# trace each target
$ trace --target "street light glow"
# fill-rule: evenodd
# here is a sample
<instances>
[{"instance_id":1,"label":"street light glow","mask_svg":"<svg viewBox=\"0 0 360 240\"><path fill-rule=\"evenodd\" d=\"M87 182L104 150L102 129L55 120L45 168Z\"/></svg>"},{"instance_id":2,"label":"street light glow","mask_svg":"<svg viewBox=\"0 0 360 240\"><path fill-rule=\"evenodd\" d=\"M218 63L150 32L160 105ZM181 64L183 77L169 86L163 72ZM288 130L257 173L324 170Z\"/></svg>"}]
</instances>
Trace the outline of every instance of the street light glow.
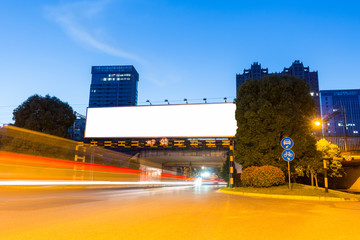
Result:
<instances>
[{"instance_id":1,"label":"street light glow","mask_svg":"<svg viewBox=\"0 0 360 240\"><path fill-rule=\"evenodd\" d=\"M318 121L316 121L313 123L317 126L320 126L321 124L321 122L317 120Z\"/></svg>"}]
</instances>

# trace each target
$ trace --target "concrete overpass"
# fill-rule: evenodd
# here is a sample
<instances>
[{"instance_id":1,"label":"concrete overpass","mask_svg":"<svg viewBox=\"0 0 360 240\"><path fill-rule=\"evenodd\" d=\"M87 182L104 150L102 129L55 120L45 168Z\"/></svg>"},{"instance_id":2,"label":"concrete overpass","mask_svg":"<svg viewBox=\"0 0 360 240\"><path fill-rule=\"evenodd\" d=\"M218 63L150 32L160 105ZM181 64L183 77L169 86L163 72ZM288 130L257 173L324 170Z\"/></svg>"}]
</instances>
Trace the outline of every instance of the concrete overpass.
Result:
<instances>
[{"instance_id":1,"label":"concrete overpass","mask_svg":"<svg viewBox=\"0 0 360 240\"><path fill-rule=\"evenodd\" d=\"M187 166L199 167L203 166L219 168L221 167L225 161L229 151L228 149L207 149L187 150L183 149L161 150L149 150L139 150L139 158L147 160L161 164L164 169Z\"/></svg>"},{"instance_id":2,"label":"concrete overpass","mask_svg":"<svg viewBox=\"0 0 360 240\"><path fill-rule=\"evenodd\" d=\"M159 164L164 168L172 168L184 166L202 166L221 167L226 159L229 151L230 142L235 135L237 127L235 117L235 111L236 107L234 103L211 103L209 104L194 104L160 105L143 106L100 108L89 108L87 114L86 128L85 135L86 141L98 146L103 146L107 148L113 148L124 153L128 152L134 154L137 158Z\"/></svg>"},{"instance_id":3,"label":"concrete overpass","mask_svg":"<svg viewBox=\"0 0 360 240\"><path fill-rule=\"evenodd\" d=\"M189 167L187 166L197 167L202 166L220 168L226 160L226 159L229 154L229 148L232 143L232 139L224 139L220 140L214 139L204 139L200 140L156 138L157 139L98 139L90 141L89 144L93 146L103 147L127 154L132 155L134 160L141 162L150 166L158 167L169 170L176 170L177 167ZM166 146L160 143L166 139Z\"/></svg>"}]
</instances>

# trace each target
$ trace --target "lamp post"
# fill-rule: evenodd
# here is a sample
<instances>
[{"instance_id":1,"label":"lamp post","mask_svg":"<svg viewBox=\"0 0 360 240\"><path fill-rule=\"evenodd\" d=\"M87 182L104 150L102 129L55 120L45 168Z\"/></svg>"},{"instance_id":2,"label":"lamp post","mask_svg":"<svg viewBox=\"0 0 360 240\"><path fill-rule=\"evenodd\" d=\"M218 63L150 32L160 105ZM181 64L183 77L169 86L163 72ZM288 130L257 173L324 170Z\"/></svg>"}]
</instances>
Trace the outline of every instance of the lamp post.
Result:
<instances>
[{"instance_id":1,"label":"lamp post","mask_svg":"<svg viewBox=\"0 0 360 240\"><path fill-rule=\"evenodd\" d=\"M185 103L188 104L188 102L187 98L184 98Z\"/></svg>"},{"instance_id":2,"label":"lamp post","mask_svg":"<svg viewBox=\"0 0 360 240\"><path fill-rule=\"evenodd\" d=\"M170 102L166 99L163 101L168 103L169 106Z\"/></svg>"},{"instance_id":3,"label":"lamp post","mask_svg":"<svg viewBox=\"0 0 360 240\"><path fill-rule=\"evenodd\" d=\"M204 102L207 103L207 98L203 98Z\"/></svg>"},{"instance_id":4,"label":"lamp post","mask_svg":"<svg viewBox=\"0 0 360 240\"><path fill-rule=\"evenodd\" d=\"M153 105L152 104L150 101L150 100L145 101L149 103L149 105Z\"/></svg>"}]
</instances>

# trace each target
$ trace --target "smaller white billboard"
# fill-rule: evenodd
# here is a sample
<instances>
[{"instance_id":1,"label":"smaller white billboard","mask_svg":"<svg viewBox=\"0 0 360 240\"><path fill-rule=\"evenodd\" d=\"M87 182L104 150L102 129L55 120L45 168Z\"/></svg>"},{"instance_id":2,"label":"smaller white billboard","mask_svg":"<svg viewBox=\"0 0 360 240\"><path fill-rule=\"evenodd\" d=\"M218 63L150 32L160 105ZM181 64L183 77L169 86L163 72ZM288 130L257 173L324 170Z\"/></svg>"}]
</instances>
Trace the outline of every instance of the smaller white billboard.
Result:
<instances>
[{"instance_id":1,"label":"smaller white billboard","mask_svg":"<svg viewBox=\"0 0 360 240\"><path fill-rule=\"evenodd\" d=\"M185 138L194 137L231 137L235 136L237 126L235 118L235 104L231 103L214 103L212 104L198 104L143 106L119 107L88 108L86 123L85 138L146 138L169 137Z\"/></svg>"}]
</instances>

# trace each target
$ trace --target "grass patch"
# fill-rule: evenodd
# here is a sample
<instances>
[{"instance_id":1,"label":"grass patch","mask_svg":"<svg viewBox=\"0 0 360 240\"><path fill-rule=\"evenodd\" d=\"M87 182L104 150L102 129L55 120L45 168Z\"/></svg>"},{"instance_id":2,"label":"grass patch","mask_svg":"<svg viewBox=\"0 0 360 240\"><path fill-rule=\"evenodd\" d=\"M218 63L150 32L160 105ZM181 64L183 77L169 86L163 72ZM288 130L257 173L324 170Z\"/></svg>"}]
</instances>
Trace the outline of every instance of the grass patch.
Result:
<instances>
[{"instance_id":1,"label":"grass patch","mask_svg":"<svg viewBox=\"0 0 360 240\"><path fill-rule=\"evenodd\" d=\"M360 199L360 196L358 195L347 193L342 192L329 189L329 193L325 193L325 188L317 188L307 185L293 183L291 192L288 188L288 185L284 185L265 188L244 187L224 188L228 191L240 192L253 193L270 194L277 195L287 195L308 196L326 197L345 198L356 198Z\"/></svg>"}]
</instances>

